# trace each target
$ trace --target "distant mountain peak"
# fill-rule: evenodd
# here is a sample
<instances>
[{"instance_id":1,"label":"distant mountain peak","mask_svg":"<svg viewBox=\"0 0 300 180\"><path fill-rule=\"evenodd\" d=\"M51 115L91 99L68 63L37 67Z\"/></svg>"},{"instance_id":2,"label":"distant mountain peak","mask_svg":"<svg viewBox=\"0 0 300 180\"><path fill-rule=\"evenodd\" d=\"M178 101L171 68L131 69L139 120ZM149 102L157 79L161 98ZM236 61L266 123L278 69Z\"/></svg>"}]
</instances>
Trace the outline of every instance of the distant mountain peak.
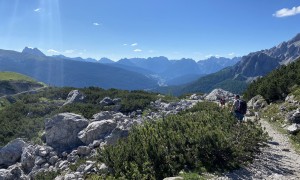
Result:
<instances>
[{"instance_id":1,"label":"distant mountain peak","mask_svg":"<svg viewBox=\"0 0 300 180\"><path fill-rule=\"evenodd\" d=\"M300 41L300 33L298 33L295 37L290 40L292 43L299 41Z\"/></svg>"},{"instance_id":2,"label":"distant mountain peak","mask_svg":"<svg viewBox=\"0 0 300 180\"><path fill-rule=\"evenodd\" d=\"M25 47L22 52L24 54L28 54L40 56L44 56L46 55L42 53L39 49L35 48Z\"/></svg>"}]
</instances>

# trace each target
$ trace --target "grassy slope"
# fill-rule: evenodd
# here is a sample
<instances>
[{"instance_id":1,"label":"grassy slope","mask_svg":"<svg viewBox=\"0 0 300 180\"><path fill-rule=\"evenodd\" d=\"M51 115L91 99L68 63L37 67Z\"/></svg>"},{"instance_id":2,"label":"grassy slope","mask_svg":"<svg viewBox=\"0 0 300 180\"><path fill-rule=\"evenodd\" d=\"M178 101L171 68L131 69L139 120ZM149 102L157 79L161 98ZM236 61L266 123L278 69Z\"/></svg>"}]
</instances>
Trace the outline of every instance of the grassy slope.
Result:
<instances>
[{"instance_id":1,"label":"grassy slope","mask_svg":"<svg viewBox=\"0 0 300 180\"><path fill-rule=\"evenodd\" d=\"M29 77L18 73L13 72L9 72L5 71L4 72L0 72L0 81L12 81L10 80L17 81L21 81L36 82L35 80Z\"/></svg>"}]
</instances>

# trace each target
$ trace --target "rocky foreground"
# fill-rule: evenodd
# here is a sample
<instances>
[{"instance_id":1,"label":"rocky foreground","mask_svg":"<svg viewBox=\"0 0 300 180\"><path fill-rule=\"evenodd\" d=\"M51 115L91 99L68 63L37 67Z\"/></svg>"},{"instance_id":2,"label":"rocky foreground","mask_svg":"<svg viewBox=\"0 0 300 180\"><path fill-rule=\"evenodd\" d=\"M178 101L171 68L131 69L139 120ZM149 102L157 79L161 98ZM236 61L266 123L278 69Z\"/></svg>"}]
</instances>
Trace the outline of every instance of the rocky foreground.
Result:
<instances>
[{"instance_id":1,"label":"rocky foreground","mask_svg":"<svg viewBox=\"0 0 300 180\"><path fill-rule=\"evenodd\" d=\"M0 180L14 179L34 179L39 174L49 172L59 172L64 175L56 177L56 179L83 179L84 175L94 172L101 172L105 173L108 169L105 164L98 164L93 159L96 154L98 149L108 144L113 144L119 139L127 136L130 129L135 125L141 124L146 121L162 118L171 114L175 114L183 110L190 108L196 104L201 97L193 96L193 100L182 100L178 102L164 103L160 99L151 103L151 107L156 111L143 112L139 110L130 113L126 115L117 111L102 111L93 115L93 119L87 119L80 115L72 113L61 113L56 115L51 118L45 119L45 130L42 136L43 145L34 144L23 139L15 139L0 149ZM78 90L71 91L66 101L63 105L82 101L85 97ZM103 105L114 105L121 101L121 99L111 99L107 97L100 102ZM83 159L92 159L82 163L76 167L76 163Z\"/></svg>"},{"instance_id":2,"label":"rocky foreground","mask_svg":"<svg viewBox=\"0 0 300 180\"><path fill-rule=\"evenodd\" d=\"M87 119L77 114L71 113L61 113L45 120L45 129L44 133L41 137L44 145L34 144L23 139L15 139L0 149L0 180L31 179L35 179L39 174L43 174L49 172L59 172L60 175L55 178L56 180L79 179L83 179L85 175L96 172L107 173L109 170L106 165L97 163L94 158L97 154L97 149L101 148L109 144L113 144L119 139L127 136L131 128L144 122L162 118L171 114L175 114L181 111L192 107L198 102L203 100L212 101L216 101L221 97L226 97L227 102L231 101L235 95L231 93L220 89L216 89L207 95L201 96L194 94L187 100L182 100L178 102L165 103L160 100L151 103L152 111L143 111L139 110L126 114L119 112L118 108L113 111L102 111L93 115L92 119ZM248 166L216 178L217 179L299 179L300 157L293 149L286 136L282 135L272 128L265 120L261 121L262 126L273 140L268 143L268 147L262 149L262 153L257 156L252 164ZM292 133L300 130L300 116L299 109L291 111L287 110L287 106L281 105L280 109L286 118L286 126L290 133ZM267 102L261 96L257 96L248 101L248 106L247 119L254 120L260 120L260 110L268 106ZM84 100L85 96L78 91L76 90L70 92L66 101L61 106ZM111 99L108 96L99 103L105 106L113 105L117 106L121 99ZM288 96L285 103L298 106L299 102ZM291 126L295 127L291 131Z\"/></svg>"}]
</instances>

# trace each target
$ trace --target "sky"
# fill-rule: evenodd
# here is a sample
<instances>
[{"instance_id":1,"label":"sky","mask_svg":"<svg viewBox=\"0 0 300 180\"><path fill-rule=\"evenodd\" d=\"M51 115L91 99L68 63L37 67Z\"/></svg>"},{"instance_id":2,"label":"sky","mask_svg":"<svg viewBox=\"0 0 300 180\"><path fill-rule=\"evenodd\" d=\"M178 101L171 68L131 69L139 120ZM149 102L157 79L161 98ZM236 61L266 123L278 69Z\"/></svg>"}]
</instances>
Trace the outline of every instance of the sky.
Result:
<instances>
[{"instance_id":1,"label":"sky","mask_svg":"<svg viewBox=\"0 0 300 180\"><path fill-rule=\"evenodd\" d=\"M115 60L123 58L165 56L171 59L192 58L196 60L201 60L213 56L231 57L247 55L248 53L270 48L282 42L290 39L300 32L300 0L175 0L0 0L0 49L21 51L25 46L38 48L47 55L55 55L62 54L69 57L78 57L99 59L105 57Z\"/></svg>"}]
</instances>

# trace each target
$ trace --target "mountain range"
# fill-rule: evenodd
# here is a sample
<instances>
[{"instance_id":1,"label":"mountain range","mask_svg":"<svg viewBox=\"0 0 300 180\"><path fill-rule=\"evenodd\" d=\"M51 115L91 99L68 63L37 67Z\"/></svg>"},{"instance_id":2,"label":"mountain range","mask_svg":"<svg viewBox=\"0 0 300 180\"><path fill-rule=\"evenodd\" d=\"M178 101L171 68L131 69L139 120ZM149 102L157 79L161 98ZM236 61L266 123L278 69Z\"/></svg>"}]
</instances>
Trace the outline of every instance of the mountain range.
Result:
<instances>
[{"instance_id":1,"label":"mountain range","mask_svg":"<svg viewBox=\"0 0 300 180\"><path fill-rule=\"evenodd\" d=\"M38 49L25 47L22 53L8 50L0 50L0 71L11 71L24 74L34 78L47 84L58 86L70 86L77 87L96 86L104 88L114 88L131 90L140 89L152 89L161 86L184 84L195 80L208 73L215 72L225 67L235 64L240 58L229 59L212 57L206 60L197 62L191 59L170 60L165 57L141 58L122 59L116 62L106 58L101 58L99 61L91 58L84 59L80 57L71 58L61 55L47 56ZM214 68L208 68L210 64L215 64Z\"/></svg>"},{"instance_id":2,"label":"mountain range","mask_svg":"<svg viewBox=\"0 0 300 180\"><path fill-rule=\"evenodd\" d=\"M157 91L164 92L171 92L176 95L187 93L200 92L208 92L216 88L222 88L231 92L240 93L244 91L248 84L257 78L265 75L271 71L281 66L292 62L300 56L300 33L295 36L295 37L288 41L283 42L278 45L271 48L251 53L247 55L242 57L240 61L233 66L223 69L215 73L202 77L195 81L186 85L166 88L161 88Z\"/></svg>"}]
</instances>

